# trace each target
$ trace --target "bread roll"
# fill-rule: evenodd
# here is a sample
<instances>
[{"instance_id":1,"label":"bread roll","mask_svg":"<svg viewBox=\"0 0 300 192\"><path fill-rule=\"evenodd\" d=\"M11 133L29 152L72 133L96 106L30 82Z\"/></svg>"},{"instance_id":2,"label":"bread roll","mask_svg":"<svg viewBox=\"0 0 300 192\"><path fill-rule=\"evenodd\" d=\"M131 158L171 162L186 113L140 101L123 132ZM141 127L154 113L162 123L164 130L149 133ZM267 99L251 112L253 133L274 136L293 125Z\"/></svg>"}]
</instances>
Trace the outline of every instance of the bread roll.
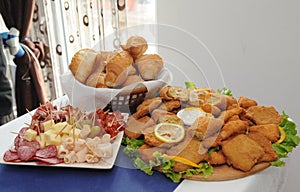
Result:
<instances>
[{"instance_id":1,"label":"bread roll","mask_svg":"<svg viewBox=\"0 0 300 192\"><path fill-rule=\"evenodd\" d=\"M76 52L73 57L69 66L69 68L76 79L82 83L85 83L86 80L94 69L94 66L96 59L98 53L95 51L91 49L85 48L87 49L82 49Z\"/></svg>"},{"instance_id":2,"label":"bread roll","mask_svg":"<svg viewBox=\"0 0 300 192\"><path fill-rule=\"evenodd\" d=\"M126 45L121 45L121 48L124 50L129 52L134 59L136 59L145 53L148 47L147 42L143 37L137 36L131 36L127 41Z\"/></svg>"},{"instance_id":3,"label":"bread roll","mask_svg":"<svg viewBox=\"0 0 300 192\"><path fill-rule=\"evenodd\" d=\"M128 67L132 65L133 63L133 59L130 54L126 51L121 51L119 52L115 52L113 57L107 61L106 68L106 74L105 81L105 85L111 88L119 86L123 84L126 80L128 76L128 71L129 73Z\"/></svg>"},{"instance_id":4,"label":"bread roll","mask_svg":"<svg viewBox=\"0 0 300 192\"><path fill-rule=\"evenodd\" d=\"M135 61L137 68L141 75L144 80L154 80L162 69L163 67L163 60L159 55L155 54L147 54L140 57L136 60Z\"/></svg>"},{"instance_id":5,"label":"bread roll","mask_svg":"<svg viewBox=\"0 0 300 192\"><path fill-rule=\"evenodd\" d=\"M112 54L112 52L98 52L97 55L94 66L94 68L93 72L97 72L96 71L100 73L104 71L106 66L107 60L108 57L110 57L108 56Z\"/></svg>"},{"instance_id":6,"label":"bread roll","mask_svg":"<svg viewBox=\"0 0 300 192\"><path fill-rule=\"evenodd\" d=\"M132 65L128 67L128 75L136 75L137 71L135 67Z\"/></svg>"},{"instance_id":7,"label":"bread roll","mask_svg":"<svg viewBox=\"0 0 300 192\"><path fill-rule=\"evenodd\" d=\"M123 86L127 86L133 84L133 83L142 82L144 81L140 76L136 75L129 75L126 80L124 84L123 85Z\"/></svg>"},{"instance_id":8,"label":"bread roll","mask_svg":"<svg viewBox=\"0 0 300 192\"><path fill-rule=\"evenodd\" d=\"M104 82L104 81L106 74L103 72L95 72L91 74L88 78L86 82L86 85L89 86L99 88L107 88L107 87Z\"/></svg>"}]
</instances>

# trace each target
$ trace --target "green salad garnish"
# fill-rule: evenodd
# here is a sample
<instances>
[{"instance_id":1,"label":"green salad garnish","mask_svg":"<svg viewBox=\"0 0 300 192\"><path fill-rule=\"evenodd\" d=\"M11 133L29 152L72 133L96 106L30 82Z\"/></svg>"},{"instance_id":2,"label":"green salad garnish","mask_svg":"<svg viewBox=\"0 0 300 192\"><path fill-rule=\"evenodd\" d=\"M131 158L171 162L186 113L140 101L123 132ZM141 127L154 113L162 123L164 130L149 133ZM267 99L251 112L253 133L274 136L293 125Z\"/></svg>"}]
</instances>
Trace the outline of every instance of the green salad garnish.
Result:
<instances>
[{"instance_id":1,"label":"green salad garnish","mask_svg":"<svg viewBox=\"0 0 300 192\"><path fill-rule=\"evenodd\" d=\"M297 134L296 124L293 122L289 120L289 116L283 112L283 120L279 126L282 127L286 134L284 141L279 144L277 143L273 143L272 146L275 150L277 154L278 158L276 161L271 162L271 165L276 166L284 166L285 164L285 162L281 159L289 157L288 156L288 153L292 152L295 147L299 145L300 141L300 138Z\"/></svg>"}]
</instances>

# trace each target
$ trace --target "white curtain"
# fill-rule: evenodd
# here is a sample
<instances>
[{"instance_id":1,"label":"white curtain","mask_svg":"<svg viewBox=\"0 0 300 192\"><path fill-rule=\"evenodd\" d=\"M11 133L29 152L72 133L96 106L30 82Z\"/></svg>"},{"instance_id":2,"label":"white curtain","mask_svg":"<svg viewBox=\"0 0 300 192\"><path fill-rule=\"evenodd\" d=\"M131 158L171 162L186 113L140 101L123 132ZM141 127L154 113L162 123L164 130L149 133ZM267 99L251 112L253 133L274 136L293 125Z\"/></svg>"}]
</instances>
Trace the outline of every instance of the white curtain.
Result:
<instances>
[{"instance_id":1,"label":"white curtain","mask_svg":"<svg viewBox=\"0 0 300 192\"><path fill-rule=\"evenodd\" d=\"M51 100L61 96L65 93L61 88L59 76L68 71L68 66L75 52L82 48L92 48L96 50L111 50L119 48L120 43L124 43L131 34L127 29L130 27L148 23L152 24L156 22L156 0L45 0L41 1L36 1L36 6L33 25L31 33L33 40L40 40L49 45L51 61L51 65L44 67L43 71ZM139 33L135 29L133 33ZM146 29L147 31L155 29Z\"/></svg>"}]
</instances>

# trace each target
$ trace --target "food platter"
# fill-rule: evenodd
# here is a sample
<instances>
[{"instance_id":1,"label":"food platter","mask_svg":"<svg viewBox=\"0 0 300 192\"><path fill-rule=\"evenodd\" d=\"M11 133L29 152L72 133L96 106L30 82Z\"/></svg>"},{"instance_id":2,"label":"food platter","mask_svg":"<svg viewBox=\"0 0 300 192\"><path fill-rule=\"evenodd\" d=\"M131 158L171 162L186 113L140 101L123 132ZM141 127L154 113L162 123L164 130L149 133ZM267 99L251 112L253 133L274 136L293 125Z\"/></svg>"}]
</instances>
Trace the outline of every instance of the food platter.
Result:
<instances>
[{"instance_id":1,"label":"food platter","mask_svg":"<svg viewBox=\"0 0 300 192\"><path fill-rule=\"evenodd\" d=\"M5 162L3 159L3 155L1 155L0 162L0 164L17 165L39 166L50 166L61 167L80 168L100 169L111 169L113 166L117 156L121 143L123 135L123 131L122 133L121 131L115 139L112 145L113 145L113 156L109 158L105 158L101 159L98 163L92 163L94 164L88 163L74 163L70 164L62 163L54 165L38 164L34 162L20 162L16 163L12 162ZM11 145L11 143L2 143L2 147L6 147L8 150ZM5 151L1 151L1 154L4 154Z\"/></svg>"},{"instance_id":2,"label":"food platter","mask_svg":"<svg viewBox=\"0 0 300 192\"><path fill-rule=\"evenodd\" d=\"M22 116L0 127L0 138L1 142L0 149L0 164L15 165L38 166L49 166L62 167L79 168L102 169L111 169L114 164L121 144L123 135L123 131L119 132L117 136L113 139L112 146L113 152L111 157L105 158L101 158L100 162L94 163L70 163L72 164L61 163L53 165L45 164L40 164L32 161L26 162L8 162L4 161L3 157L5 152L13 146L16 135L20 129L26 126L31 120L31 112L33 115L33 111ZM65 96L58 100L53 102L54 105L61 104L65 105L69 102L67 97ZM126 114L123 114L126 119Z\"/></svg>"}]
</instances>

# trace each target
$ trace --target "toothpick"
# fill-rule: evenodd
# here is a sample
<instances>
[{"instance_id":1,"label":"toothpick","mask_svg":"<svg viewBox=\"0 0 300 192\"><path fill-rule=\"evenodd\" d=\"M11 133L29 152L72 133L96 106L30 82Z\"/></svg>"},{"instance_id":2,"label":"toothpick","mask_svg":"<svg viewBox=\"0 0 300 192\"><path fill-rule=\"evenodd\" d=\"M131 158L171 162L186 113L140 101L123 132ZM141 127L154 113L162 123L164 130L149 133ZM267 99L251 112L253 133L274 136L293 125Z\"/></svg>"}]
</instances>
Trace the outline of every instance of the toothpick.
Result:
<instances>
[{"instance_id":1,"label":"toothpick","mask_svg":"<svg viewBox=\"0 0 300 192\"><path fill-rule=\"evenodd\" d=\"M69 125L67 123L57 134L55 137L56 137L61 134L64 129Z\"/></svg>"},{"instance_id":2,"label":"toothpick","mask_svg":"<svg viewBox=\"0 0 300 192\"><path fill-rule=\"evenodd\" d=\"M31 117L33 117L33 116L30 111L26 108L26 110Z\"/></svg>"},{"instance_id":3,"label":"toothpick","mask_svg":"<svg viewBox=\"0 0 300 192\"><path fill-rule=\"evenodd\" d=\"M123 124L122 124L116 129L118 130L125 125Z\"/></svg>"},{"instance_id":4,"label":"toothpick","mask_svg":"<svg viewBox=\"0 0 300 192\"><path fill-rule=\"evenodd\" d=\"M25 125L30 126L32 125L29 123L24 122Z\"/></svg>"}]
</instances>

